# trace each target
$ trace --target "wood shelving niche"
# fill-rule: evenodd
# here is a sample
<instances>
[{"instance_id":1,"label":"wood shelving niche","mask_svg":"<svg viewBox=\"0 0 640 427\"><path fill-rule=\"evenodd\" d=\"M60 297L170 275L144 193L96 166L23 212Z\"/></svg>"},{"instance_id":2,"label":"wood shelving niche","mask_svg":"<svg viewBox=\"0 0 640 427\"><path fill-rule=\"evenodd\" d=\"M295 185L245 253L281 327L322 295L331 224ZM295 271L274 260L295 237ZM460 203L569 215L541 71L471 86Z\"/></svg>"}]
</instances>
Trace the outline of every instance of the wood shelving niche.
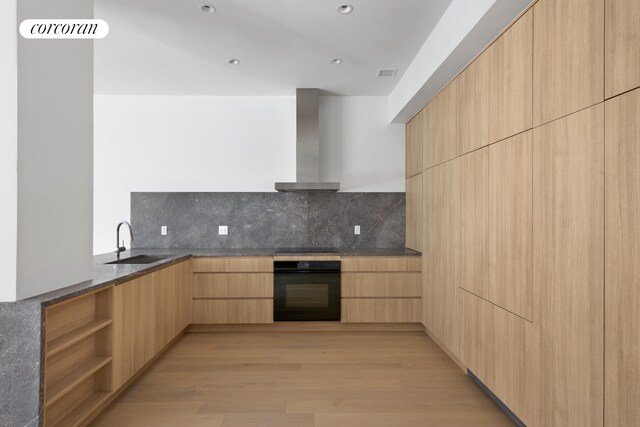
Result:
<instances>
[{"instance_id":1,"label":"wood shelving niche","mask_svg":"<svg viewBox=\"0 0 640 427\"><path fill-rule=\"evenodd\" d=\"M45 392L44 400L45 412L45 426L76 426L84 423L94 411L112 395L112 333L113 311L113 287L105 289L48 307L46 314L46 329Z\"/></svg>"}]
</instances>

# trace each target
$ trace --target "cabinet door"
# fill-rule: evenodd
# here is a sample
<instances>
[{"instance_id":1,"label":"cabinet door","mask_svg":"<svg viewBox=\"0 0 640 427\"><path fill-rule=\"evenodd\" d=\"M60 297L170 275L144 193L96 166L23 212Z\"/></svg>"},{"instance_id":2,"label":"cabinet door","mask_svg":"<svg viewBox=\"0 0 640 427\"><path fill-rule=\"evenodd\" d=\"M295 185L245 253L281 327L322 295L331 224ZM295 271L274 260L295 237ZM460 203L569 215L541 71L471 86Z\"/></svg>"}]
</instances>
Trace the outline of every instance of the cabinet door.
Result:
<instances>
[{"instance_id":1,"label":"cabinet door","mask_svg":"<svg viewBox=\"0 0 640 427\"><path fill-rule=\"evenodd\" d=\"M528 131L495 144L489 147L489 283L489 300L503 308L532 321L532 144L532 131Z\"/></svg>"},{"instance_id":2,"label":"cabinet door","mask_svg":"<svg viewBox=\"0 0 640 427\"><path fill-rule=\"evenodd\" d=\"M459 155L459 145L458 128L459 124L458 115L458 81L456 78L437 95L437 99L434 120L431 125L434 127L434 161L436 165L452 159Z\"/></svg>"},{"instance_id":3,"label":"cabinet door","mask_svg":"<svg viewBox=\"0 0 640 427\"><path fill-rule=\"evenodd\" d=\"M532 127L532 96L533 24L531 9L514 24L497 40L490 47L484 55L489 55L490 70L489 91L489 108L490 112L489 137L491 143L519 133Z\"/></svg>"},{"instance_id":4,"label":"cabinet door","mask_svg":"<svg viewBox=\"0 0 640 427\"><path fill-rule=\"evenodd\" d=\"M436 306L435 295L436 260L435 257L436 250L435 229L435 211L437 206L435 199L435 168L422 171L423 205L422 213L423 221L423 236L422 240L423 244L422 267L422 323L426 328L435 333L434 312Z\"/></svg>"},{"instance_id":5,"label":"cabinet door","mask_svg":"<svg viewBox=\"0 0 640 427\"><path fill-rule=\"evenodd\" d=\"M489 55L485 52L478 57L458 78L459 106L459 119L458 124L459 128L460 154L467 153L489 144Z\"/></svg>"},{"instance_id":6,"label":"cabinet door","mask_svg":"<svg viewBox=\"0 0 640 427\"><path fill-rule=\"evenodd\" d=\"M461 314L463 325L461 339L461 360L486 386L526 424L532 425L530 407L532 387L531 377L536 374L530 369L532 348L531 343L532 323L476 296L462 290Z\"/></svg>"},{"instance_id":7,"label":"cabinet door","mask_svg":"<svg viewBox=\"0 0 640 427\"><path fill-rule=\"evenodd\" d=\"M533 168L534 267L533 271L536 350L537 361L534 366L537 395L531 400L538 403L537 417L531 425L552 426L603 426L603 355L604 233L604 107L600 104L540 127L534 129Z\"/></svg>"},{"instance_id":8,"label":"cabinet door","mask_svg":"<svg viewBox=\"0 0 640 427\"><path fill-rule=\"evenodd\" d=\"M113 351L113 362L114 390L118 389L123 385L149 361L156 353L156 340L155 327L156 313L154 289L152 281L152 275L146 275L137 279L115 286L114 290Z\"/></svg>"},{"instance_id":9,"label":"cabinet door","mask_svg":"<svg viewBox=\"0 0 640 427\"><path fill-rule=\"evenodd\" d=\"M405 153L406 177L408 178L420 173L422 170L422 159L423 155L422 150L422 132L423 128L422 121L422 111L420 111L408 122L405 128Z\"/></svg>"},{"instance_id":10,"label":"cabinet door","mask_svg":"<svg viewBox=\"0 0 640 427\"><path fill-rule=\"evenodd\" d=\"M484 148L460 157L460 287L469 291L485 299L489 299L488 286L488 234L489 200L489 148Z\"/></svg>"},{"instance_id":11,"label":"cabinet door","mask_svg":"<svg viewBox=\"0 0 640 427\"><path fill-rule=\"evenodd\" d=\"M539 0L533 8L534 16L534 126L538 126L603 101L604 88L604 0Z\"/></svg>"},{"instance_id":12,"label":"cabinet door","mask_svg":"<svg viewBox=\"0 0 640 427\"><path fill-rule=\"evenodd\" d=\"M640 215L640 119L640 89L605 102L606 127L606 230L605 327L605 426L623 426L640 425L640 304Z\"/></svg>"},{"instance_id":13,"label":"cabinet door","mask_svg":"<svg viewBox=\"0 0 640 427\"><path fill-rule=\"evenodd\" d=\"M420 174L406 180L406 246L409 248L422 251L422 175Z\"/></svg>"},{"instance_id":14,"label":"cabinet door","mask_svg":"<svg viewBox=\"0 0 640 427\"><path fill-rule=\"evenodd\" d=\"M429 259L424 271L427 278L426 286L425 317L427 321L429 330L456 356L459 351L458 331L459 327L458 310L459 287L458 283L459 225L459 210L458 159L440 165L428 171L429 200L425 206L428 211L427 230L425 234L429 240L429 246L423 258Z\"/></svg>"},{"instance_id":15,"label":"cabinet door","mask_svg":"<svg viewBox=\"0 0 640 427\"><path fill-rule=\"evenodd\" d=\"M422 149L423 157L422 166L423 170L430 168L436 164L435 153L435 116L436 103L437 97L429 102L422 110Z\"/></svg>"},{"instance_id":16,"label":"cabinet door","mask_svg":"<svg viewBox=\"0 0 640 427\"><path fill-rule=\"evenodd\" d=\"M156 308L154 325L155 341L155 354L159 352L170 342L181 333L183 329L187 326L190 319L189 308L191 297L191 281L190 261L185 261L150 274L154 289L154 304Z\"/></svg>"},{"instance_id":17,"label":"cabinet door","mask_svg":"<svg viewBox=\"0 0 640 427\"><path fill-rule=\"evenodd\" d=\"M640 86L640 2L636 0L605 0L605 96L608 98Z\"/></svg>"}]
</instances>

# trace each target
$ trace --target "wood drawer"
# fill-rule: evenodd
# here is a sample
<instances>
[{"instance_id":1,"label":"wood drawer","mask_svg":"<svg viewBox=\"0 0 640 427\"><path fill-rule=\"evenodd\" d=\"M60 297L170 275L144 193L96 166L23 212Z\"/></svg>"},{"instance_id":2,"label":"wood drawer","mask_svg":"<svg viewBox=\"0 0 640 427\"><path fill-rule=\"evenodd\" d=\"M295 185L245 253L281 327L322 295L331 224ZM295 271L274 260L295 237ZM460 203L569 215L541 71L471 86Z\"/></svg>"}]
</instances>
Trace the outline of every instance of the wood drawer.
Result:
<instances>
[{"instance_id":1,"label":"wood drawer","mask_svg":"<svg viewBox=\"0 0 640 427\"><path fill-rule=\"evenodd\" d=\"M273 273L201 273L193 275L193 298L273 298Z\"/></svg>"},{"instance_id":2,"label":"wood drawer","mask_svg":"<svg viewBox=\"0 0 640 427\"><path fill-rule=\"evenodd\" d=\"M421 298L344 298L342 301L342 322L349 323L367 322L382 323L415 323L420 322L421 316Z\"/></svg>"},{"instance_id":3,"label":"wood drawer","mask_svg":"<svg viewBox=\"0 0 640 427\"><path fill-rule=\"evenodd\" d=\"M374 257L343 257L341 266L343 272L355 272L404 271L421 272L421 256L399 257L388 257L376 256Z\"/></svg>"},{"instance_id":4,"label":"wood drawer","mask_svg":"<svg viewBox=\"0 0 640 427\"><path fill-rule=\"evenodd\" d=\"M421 285L421 273L415 272L385 272L379 273L375 272L371 273L348 272L342 274L341 281L342 297L421 297L422 292Z\"/></svg>"},{"instance_id":5,"label":"wood drawer","mask_svg":"<svg viewBox=\"0 0 640 427\"><path fill-rule=\"evenodd\" d=\"M238 324L261 323L273 323L273 299L197 299L193 301L193 324Z\"/></svg>"},{"instance_id":6,"label":"wood drawer","mask_svg":"<svg viewBox=\"0 0 640 427\"><path fill-rule=\"evenodd\" d=\"M194 273L200 273L205 272L213 273L236 272L273 272L273 257L242 257L219 257L197 258L193 259L192 264Z\"/></svg>"}]
</instances>

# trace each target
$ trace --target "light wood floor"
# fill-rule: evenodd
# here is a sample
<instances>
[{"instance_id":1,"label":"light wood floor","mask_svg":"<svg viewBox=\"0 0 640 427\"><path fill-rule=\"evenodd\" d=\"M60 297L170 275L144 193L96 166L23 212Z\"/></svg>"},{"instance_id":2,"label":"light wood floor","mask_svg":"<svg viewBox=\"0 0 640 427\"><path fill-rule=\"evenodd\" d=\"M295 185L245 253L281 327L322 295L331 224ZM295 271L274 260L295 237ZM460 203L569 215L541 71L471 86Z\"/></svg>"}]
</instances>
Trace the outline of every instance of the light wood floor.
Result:
<instances>
[{"instance_id":1,"label":"light wood floor","mask_svg":"<svg viewBox=\"0 0 640 427\"><path fill-rule=\"evenodd\" d=\"M232 333L193 333L184 335L109 407L94 422L91 426L162 426L253 427L258 426L325 427L512 426L513 422L422 332L236 332Z\"/></svg>"}]
</instances>

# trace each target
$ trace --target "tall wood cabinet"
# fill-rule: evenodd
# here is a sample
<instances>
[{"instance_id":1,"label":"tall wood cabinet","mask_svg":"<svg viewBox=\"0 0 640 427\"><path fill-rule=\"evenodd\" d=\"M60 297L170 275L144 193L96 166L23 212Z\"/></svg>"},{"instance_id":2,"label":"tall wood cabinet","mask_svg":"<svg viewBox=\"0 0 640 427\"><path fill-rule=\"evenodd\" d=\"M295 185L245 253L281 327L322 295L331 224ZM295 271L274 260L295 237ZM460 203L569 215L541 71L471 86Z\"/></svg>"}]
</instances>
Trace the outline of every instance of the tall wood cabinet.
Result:
<instances>
[{"instance_id":1,"label":"tall wood cabinet","mask_svg":"<svg viewBox=\"0 0 640 427\"><path fill-rule=\"evenodd\" d=\"M595 104L603 100L604 92L604 0L540 0L533 7L535 35L534 46L534 111L534 125L538 126Z\"/></svg>"},{"instance_id":2,"label":"tall wood cabinet","mask_svg":"<svg viewBox=\"0 0 640 427\"><path fill-rule=\"evenodd\" d=\"M424 110L423 123L423 133L424 137L423 152L423 168L429 168L455 158L459 155L458 118L458 86L456 80L446 87L436 96Z\"/></svg>"},{"instance_id":3,"label":"tall wood cabinet","mask_svg":"<svg viewBox=\"0 0 640 427\"><path fill-rule=\"evenodd\" d=\"M464 289L484 299L489 299L488 272L488 261L489 191L489 148L484 148L460 157L459 161L460 183L460 277L459 286Z\"/></svg>"},{"instance_id":4,"label":"tall wood cabinet","mask_svg":"<svg viewBox=\"0 0 640 427\"><path fill-rule=\"evenodd\" d=\"M405 135L405 173L406 179L422 172L423 144L422 145L423 125L422 120L423 113L421 111L410 120L407 125Z\"/></svg>"},{"instance_id":5,"label":"tall wood cabinet","mask_svg":"<svg viewBox=\"0 0 640 427\"><path fill-rule=\"evenodd\" d=\"M604 14L605 22L605 97L608 98L640 86L640 3L636 0L605 0L605 10Z\"/></svg>"},{"instance_id":6,"label":"tall wood cabinet","mask_svg":"<svg viewBox=\"0 0 640 427\"><path fill-rule=\"evenodd\" d=\"M532 132L528 131L489 146L489 237L488 300L526 319L532 320L532 150Z\"/></svg>"},{"instance_id":7,"label":"tall wood cabinet","mask_svg":"<svg viewBox=\"0 0 640 427\"><path fill-rule=\"evenodd\" d=\"M458 76L459 81L458 90L459 99L458 103L459 115L458 119L460 154L465 154L489 144L489 75L490 64L488 55L481 55Z\"/></svg>"},{"instance_id":8,"label":"tall wood cabinet","mask_svg":"<svg viewBox=\"0 0 640 427\"><path fill-rule=\"evenodd\" d=\"M604 105L600 104L535 129L533 133L533 213L534 223L533 270L535 325L534 370L541 374L534 376L537 407L534 417L536 426L564 426L568 425L601 426L603 421L603 334L604 216Z\"/></svg>"},{"instance_id":9,"label":"tall wood cabinet","mask_svg":"<svg viewBox=\"0 0 640 427\"><path fill-rule=\"evenodd\" d=\"M423 168L422 177L422 319L430 334L484 382L523 421L530 426L640 426L640 266L640 183L640 2L636 0L539 0L422 109ZM451 129L451 107L457 102L457 125ZM443 145L443 141L457 141L457 145Z\"/></svg>"},{"instance_id":10,"label":"tall wood cabinet","mask_svg":"<svg viewBox=\"0 0 640 427\"><path fill-rule=\"evenodd\" d=\"M536 425L531 423L532 388L530 387L533 377L538 374L531 369L531 356L535 350L532 346L533 327L532 323L466 291L462 291L461 318L461 343L460 358L465 365L490 388L495 395L516 414L526 425Z\"/></svg>"},{"instance_id":11,"label":"tall wood cabinet","mask_svg":"<svg viewBox=\"0 0 640 427\"><path fill-rule=\"evenodd\" d=\"M406 200L406 247L420 251L422 250L422 187L422 173L407 179L405 184Z\"/></svg>"},{"instance_id":12,"label":"tall wood cabinet","mask_svg":"<svg viewBox=\"0 0 640 427\"><path fill-rule=\"evenodd\" d=\"M606 154L606 214L605 234L606 238L605 319L605 426L628 426L640 424L640 265L640 179L640 88L605 102Z\"/></svg>"},{"instance_id":13,"label":"tall wood cabinet","mask_svg":"<svg viewBox=\"0 0 640 427\"><path fill-rule=\"evenodd\" d=\"M532 86L533 12L530 10L525 14L498 39L491 45L483 55L487 55L490 67L489 72L489 141L494 142L516 134L532 127Z\"/></svg>"},{"instance_id":14,"label":"tall wood cabinet","mask_svg":"<svg viewBox=\"0 0 640 427\"><path fill-rule=\"evenodd\" d=\"M458 278L459 266L459 191L458 158L423 172L423 186L425 193L424 209L425 215L425 232L423 231L424 241L429 244L422 247L428 256L422 258L427 260L423 268L423 296L424 324L455 356L459 352L459 302L460 294Z\"/></svg>"}]
</instances>

